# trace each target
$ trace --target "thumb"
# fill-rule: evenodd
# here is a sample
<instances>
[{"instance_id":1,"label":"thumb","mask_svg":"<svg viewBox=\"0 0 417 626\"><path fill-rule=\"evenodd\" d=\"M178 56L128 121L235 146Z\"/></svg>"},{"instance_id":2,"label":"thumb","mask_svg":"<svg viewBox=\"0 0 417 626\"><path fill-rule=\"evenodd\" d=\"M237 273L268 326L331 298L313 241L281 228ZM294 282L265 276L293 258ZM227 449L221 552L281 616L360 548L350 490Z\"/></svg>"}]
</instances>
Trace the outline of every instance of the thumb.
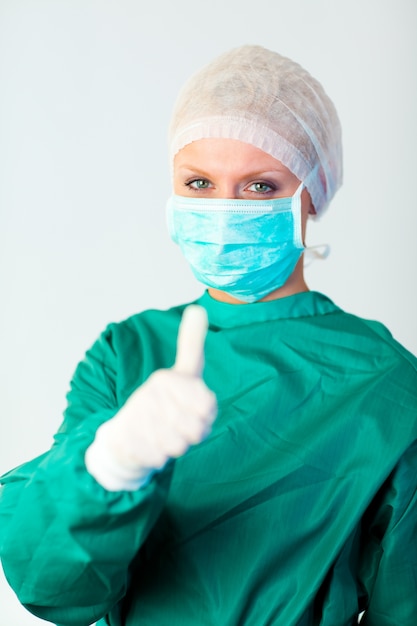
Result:
<instances>
[{"instance_id":1,"label":"thumb","mask_svg":"<svg viewBox=\"0 0 417 626\"><path fill-rule=\"evenodd\" d=\"M180 373L196 376L201 376L202 371L204 364L204 344L208 326L207 314L204 308L198 305L189 305L184 311L179 328L177 342L177 351L174 369Z\"/></svg>"}]
</instances>

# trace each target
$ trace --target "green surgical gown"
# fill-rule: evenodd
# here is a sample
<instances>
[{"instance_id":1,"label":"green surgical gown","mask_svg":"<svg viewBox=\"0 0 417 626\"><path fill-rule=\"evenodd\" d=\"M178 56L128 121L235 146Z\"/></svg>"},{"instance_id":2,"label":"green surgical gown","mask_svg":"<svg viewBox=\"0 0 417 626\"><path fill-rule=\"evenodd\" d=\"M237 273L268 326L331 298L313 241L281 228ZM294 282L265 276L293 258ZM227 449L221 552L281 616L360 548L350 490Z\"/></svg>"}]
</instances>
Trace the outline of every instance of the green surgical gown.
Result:
<instances>
[{"instance_id":1,"label":"green surgical gown","mask_svg":"<svg viewBox=\"0 0 417 626\"><path fill-rule=\"evenodd\" d=\"M356 623L359 611L367 609L362 623L368 626L417 626L417 360L394 340L384 326L347 314L320 293L308 292L269 302L235 306L217 302L206 293L197 301L207 309L210 325L206 342L204 380L217 396L220 412L209 437L155 475L147 486L134 492L107 492L87 472L82 458L99 424L112 417L136 388L157 368L170 367L174 363L177 332L184 306L164 311L150 310L108 326L77 368L71 384L65 418L51 450L3 476L0 503L0 551L6 576L21 601L32 613L61 626L85 626L95 621L113 626L346 626Z\"/></svg>"}]
</instances>

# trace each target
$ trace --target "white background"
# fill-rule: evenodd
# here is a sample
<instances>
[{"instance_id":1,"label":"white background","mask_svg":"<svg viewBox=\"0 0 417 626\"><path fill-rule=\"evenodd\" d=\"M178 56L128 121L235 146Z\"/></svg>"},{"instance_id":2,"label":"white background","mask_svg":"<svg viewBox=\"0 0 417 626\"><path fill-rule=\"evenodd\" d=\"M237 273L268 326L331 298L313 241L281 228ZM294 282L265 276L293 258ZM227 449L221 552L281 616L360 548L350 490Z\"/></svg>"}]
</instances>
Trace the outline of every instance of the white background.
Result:
<instances>
[{"instance_id":1,"label":"white background","mask_svg":"<svg viewBox=\"0 0 417 626\"><path fill-rule=\"evenodd\" d=\"M165 133L174 99L185 78L215 56L236 45L256 42L296 59L323 83L339 112L344 131L345 183L324 218L310 227L308 244L329 242L333 249L329 260L315 263L306 273L311 288L324 292L347 311L384 322L397 339L416 354L417 350L416 237L416 146L417 4L411 0L151 0L0 0L0 473L46 450L60 422L69 380L78 360L106 325L148 307L166 307L195 298L202 290L165 231L164 208L170 189ZM23 626L41 623L22 609L2 577L0 581L0 626Z\"/></svg>"}]
</instances>

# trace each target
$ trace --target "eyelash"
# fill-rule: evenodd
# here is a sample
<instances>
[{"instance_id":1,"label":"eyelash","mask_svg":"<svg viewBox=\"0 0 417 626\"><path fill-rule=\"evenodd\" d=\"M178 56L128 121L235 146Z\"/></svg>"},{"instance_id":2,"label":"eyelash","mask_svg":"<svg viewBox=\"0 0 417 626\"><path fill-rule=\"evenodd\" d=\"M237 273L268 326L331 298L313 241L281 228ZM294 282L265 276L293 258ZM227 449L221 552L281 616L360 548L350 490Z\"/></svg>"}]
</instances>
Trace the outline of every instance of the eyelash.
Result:
<instances>
[{"instance_id":1,"label":"eyelash","mask_svg":"<svg viewBox=\"0 0 417 626\"><path fill-rule=\"evenodd\" d=\"M184 183L186 187L192 188L193 190L197 191L202 189L206 189L209 187L194 187L193 184L196 183L201 182L206 183L209 185L210 184L208 180L201 178L196 178L194 179L193 179Z\"/></svg>"}]
</instances>

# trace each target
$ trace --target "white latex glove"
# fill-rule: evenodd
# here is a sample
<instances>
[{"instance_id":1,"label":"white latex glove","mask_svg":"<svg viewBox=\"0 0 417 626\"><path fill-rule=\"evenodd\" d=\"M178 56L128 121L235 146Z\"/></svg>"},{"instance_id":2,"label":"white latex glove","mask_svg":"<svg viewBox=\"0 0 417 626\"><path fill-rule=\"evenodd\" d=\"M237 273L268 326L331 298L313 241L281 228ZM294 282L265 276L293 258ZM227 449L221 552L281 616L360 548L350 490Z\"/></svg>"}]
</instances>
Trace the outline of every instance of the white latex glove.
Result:
<instances>
[{"instance_id":1,"label":"white latex glove","mask_svg":"<svg viewBox=\"0 0 417 626\"><path fill-rule=\"evenodd\" d=\"M184 454L190 446L203 440L210 430L217 413L216 397L207 387L201 377L204 361L204 344L208 323L205 309L197 305L191 305L185 309L178 333L176 361L172 368L157 370L130 397L114 417L99 427L93 442L86 452L85 459L87 470L108 491L135 490L147 483L155 470L162 468L171 457L178 457Z\"/></svg>"}]
</instances>

